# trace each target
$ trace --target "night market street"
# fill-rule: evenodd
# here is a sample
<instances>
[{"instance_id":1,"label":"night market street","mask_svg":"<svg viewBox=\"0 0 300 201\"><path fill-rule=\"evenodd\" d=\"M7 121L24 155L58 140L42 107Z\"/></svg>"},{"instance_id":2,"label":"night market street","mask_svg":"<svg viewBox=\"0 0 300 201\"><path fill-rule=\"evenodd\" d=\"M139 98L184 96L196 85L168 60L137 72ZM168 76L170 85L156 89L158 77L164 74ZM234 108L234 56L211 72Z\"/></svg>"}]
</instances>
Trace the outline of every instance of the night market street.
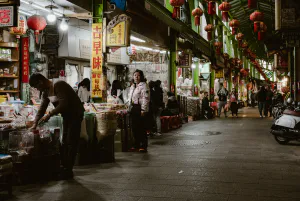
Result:
<instances>
[{"instance_id":1,"label":"night market street","mask_svg":"<svg viewBox=\"0 0 300 201\"><path fill-rule=\"evenodd\" d=\"M116 163L79 167L75 167L75 175L74 180L66 181L54 181L47 184L37 184L14 188L14 201L82 201L103 200L150 201L175 200L182 201L187 200L212 201L299 201L300 197L300 172L299 161L300 147L295 143L284 146L277 143L269 132L270 126L272 122L271 118L259 119L258 110L245 108L239 112L239 118L227 118L223 117L210 120L194 121L184 125L181 129L168 133L150 140L148 153L116 153Z\"/></svg>"}]
</instances>

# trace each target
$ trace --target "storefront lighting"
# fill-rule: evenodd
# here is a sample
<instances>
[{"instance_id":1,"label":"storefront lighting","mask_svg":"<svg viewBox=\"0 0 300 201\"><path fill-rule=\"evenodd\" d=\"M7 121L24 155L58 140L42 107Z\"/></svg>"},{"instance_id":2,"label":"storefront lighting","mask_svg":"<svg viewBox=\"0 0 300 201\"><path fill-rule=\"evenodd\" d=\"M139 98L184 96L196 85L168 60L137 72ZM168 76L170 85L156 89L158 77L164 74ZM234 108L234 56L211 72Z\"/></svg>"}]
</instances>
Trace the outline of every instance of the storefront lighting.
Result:
<instances>
[{"instance_id":1,"label":"storefront lighting","mask_svg":"<svg viewBox=\"0 0 300 201\"><path fill-rule=\"evenodd\" d=\"M64 31L68 30L68 25L65 18L63 18L61 24L60 23L60 28L63 32Z\"/></svg>"},{"instance_id":2,"label":"storefront lighting","mask_svg":"<svg viewBox=\"0 0 300 201\"><path fill-rule=\"evenodd\" d=\"M56 21L56 15L54 15L54 13L51 8L51 12L47 15L47 21L51 23L52 23Z\"/></svg>"},{"instance_id":3,"label":"storefront lighting","mask_svg":"<svg viewBox=\"0 0 300 201\"><path fill-rule=\"evenodd\" d=\"M160 51L160 53L165 54L167 52L165 51Z\"/></svg>"},{"instance_id":4,"label":"storefront lighting","mask_svg":"<svg viewBox=\"0 0 300 201\"><path fill-rule=\"evenodd\" d=\"M133 41L145 43L146 41L136 37L132 36L130 36L130 39Z\"/></svg>"},{"instance_id":5,"label":"storefront lighting","mask_svg":"<svg viewBox=\"0 0 300 201\"><path fill-rule=\"evenodd\" d=\"M196 68L196 64L193 63L191 66L194 70Z\"/></svg>"}]
</instances>

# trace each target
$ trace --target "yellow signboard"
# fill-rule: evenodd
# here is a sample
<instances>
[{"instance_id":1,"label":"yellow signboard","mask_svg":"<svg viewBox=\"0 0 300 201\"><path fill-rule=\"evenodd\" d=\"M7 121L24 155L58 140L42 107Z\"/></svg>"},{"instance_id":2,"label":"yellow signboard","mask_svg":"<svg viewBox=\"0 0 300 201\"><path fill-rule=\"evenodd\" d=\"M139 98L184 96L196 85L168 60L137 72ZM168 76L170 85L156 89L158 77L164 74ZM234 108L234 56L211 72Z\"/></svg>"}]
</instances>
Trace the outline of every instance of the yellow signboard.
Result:
<instances>
[{"instance_id":1,"label":"yellow signboard","mask_svg":"<svg viewBox=\"0 0 300 201\"><path fill-rule=\"evenodd\" d=\"M131 18L127 16L124 14L117 16L108 23L107 28L106 46L109 47L120 47L129 46L130 42L130 30Z\"/></svg>"},{"instance_id":2,"label":"yellow signboard","mask_svg":"<svg viewBox=\"0 0 300 201\"><path fill-rule=\"evenodd\" d=\"M215 78L223 78L224 77L224 73L223 69L221 70L215 70Z\"/></svg>"},{"instance_id":3,"label":"yellow signboard","mask_svg":"<svg viewBox=\"0 0 300 201\"><path fill-rule=\"evenodd\" d=\"M112 27L112 33L107 34L107 46L125 46L125 21L118 23L113 29Z\"/></svg>"},{"instance_id":4,"label":"yellow signboard","mask_svg":"<svg viewBox=\"0 0 300 201\"><path fill-rule=\"evenodd\" d=\"M102 23L94 23L92 26L92 49L91 70L92 88L91 93L92 91L91 97L94 98L101 98L102 96L101 83L102 85L101 79L102 81L102 65L103 61L102 50L102 40L103 36L102 31Z\"/></svg>"}]
</instances>

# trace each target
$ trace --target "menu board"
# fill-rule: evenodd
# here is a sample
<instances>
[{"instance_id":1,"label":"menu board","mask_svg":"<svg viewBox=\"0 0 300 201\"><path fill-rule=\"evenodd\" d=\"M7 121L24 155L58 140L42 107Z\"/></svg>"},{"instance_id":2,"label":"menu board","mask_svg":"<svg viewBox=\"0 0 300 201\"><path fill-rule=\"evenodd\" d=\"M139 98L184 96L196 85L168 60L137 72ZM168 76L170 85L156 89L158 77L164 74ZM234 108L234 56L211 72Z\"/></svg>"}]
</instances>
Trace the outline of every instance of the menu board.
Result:
<instances>
[{"instance_id":1,"label":"menu board","mask_svg":"<svg viewBox=\"0 0 300 201\"><path fill-rule=\"evenodd\" d=\"M178 57L179 64L177 65L180 67L191 67L191 55L186 53L181 53L183 54L179 54Z\"/></svg>"}]
</instances>

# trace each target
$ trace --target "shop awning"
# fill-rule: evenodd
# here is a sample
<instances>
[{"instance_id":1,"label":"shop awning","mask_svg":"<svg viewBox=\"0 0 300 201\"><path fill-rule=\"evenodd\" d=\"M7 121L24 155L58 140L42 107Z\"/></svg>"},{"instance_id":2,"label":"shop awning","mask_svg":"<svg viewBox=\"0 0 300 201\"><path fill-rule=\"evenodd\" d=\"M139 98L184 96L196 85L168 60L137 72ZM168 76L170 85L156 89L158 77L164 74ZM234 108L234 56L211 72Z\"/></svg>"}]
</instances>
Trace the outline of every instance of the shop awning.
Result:
<instances>
[{"instance_id":1,"label":"shop awning","mask_svg":"<svg viewBox=\"0 0 300 201\"><path fill-rule=\"evenodd\" d=\"M210 45L208 41L207 41L198 34L187 25L186 24L179 20L175 20L171 17L171 13L163 6L154 0L145 0L145 9L151 13L153 15L162 21L167 25L173 29L179 32L181 36L188 40L188 41L194 45L195 49L201 52L207 56L209 57L211 56Z\"/></svg>"}]
</instances>

